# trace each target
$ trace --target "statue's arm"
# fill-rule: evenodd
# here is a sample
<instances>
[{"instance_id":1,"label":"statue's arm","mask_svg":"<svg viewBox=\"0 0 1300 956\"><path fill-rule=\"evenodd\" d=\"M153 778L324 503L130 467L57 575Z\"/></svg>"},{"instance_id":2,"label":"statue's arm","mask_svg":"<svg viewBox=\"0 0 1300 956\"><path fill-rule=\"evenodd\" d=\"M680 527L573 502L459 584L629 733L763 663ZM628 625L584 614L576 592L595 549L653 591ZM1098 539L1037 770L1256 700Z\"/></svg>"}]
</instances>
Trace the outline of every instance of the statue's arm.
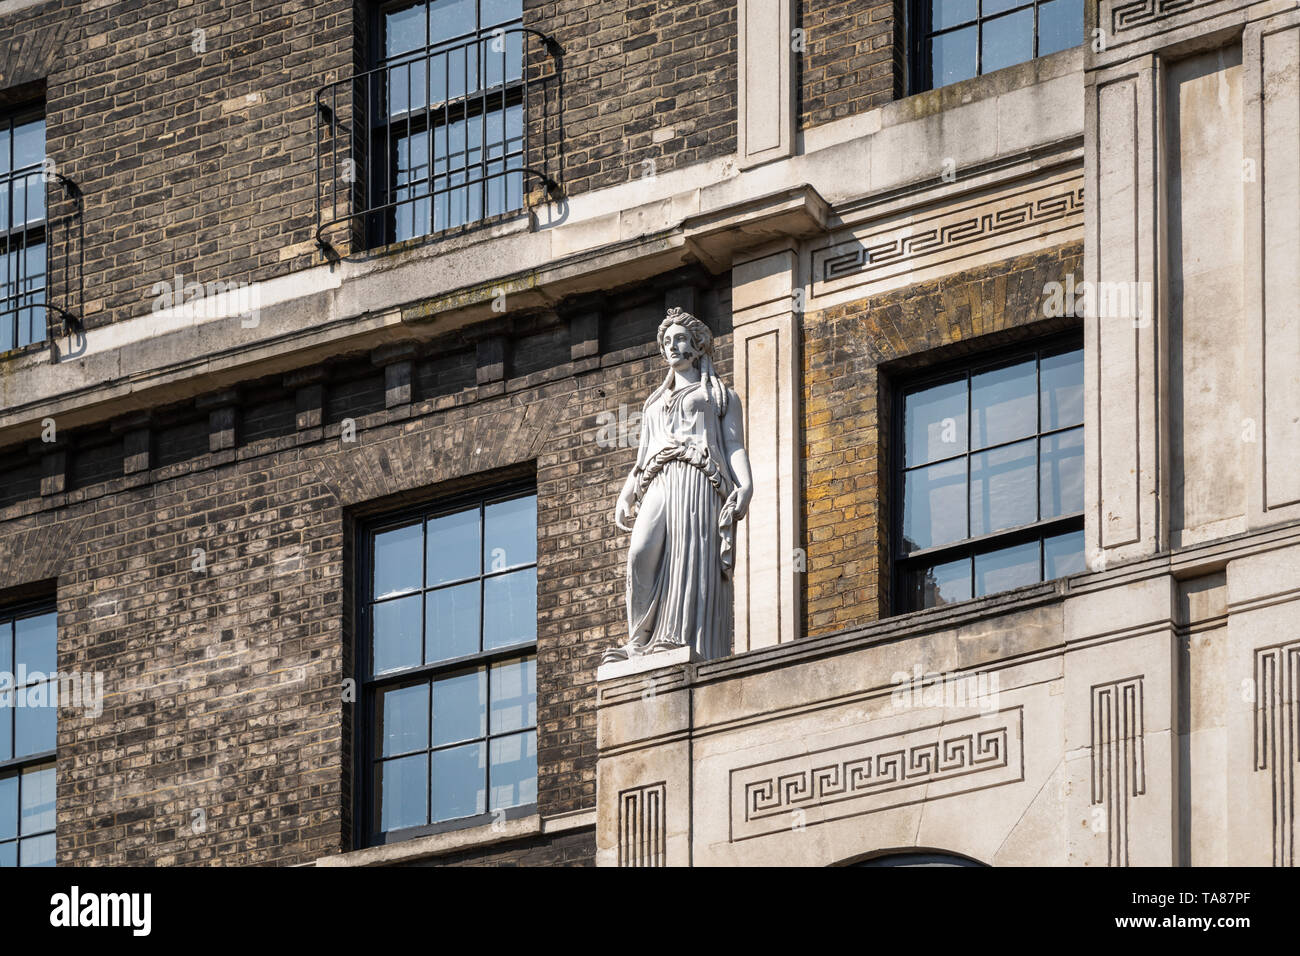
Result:
<instances>
[{"instance_id":1,"label":"statue's arm","mask_svg":"<svg viewBox=\"0 0 1300 956\"><path fill-rule=\"evenodd\" d=\"M635 506L635 497L641 470L640 463L643 459L644 449L647 443L647 431L643 422L640 428L637 463L629 473L617 500L614 517L615 523L622 530L631 532L632 528L628 523L631 519L631 514Z\"/></svg>"},{"instance_id":2,"label":"statue's arm","mask_svg":"<svg viewBox=\"0 0 1300 956\"><path fill-rule=\"evenodd\" d=\"M752 477L749 458L744 443L744 433L743 412L739 398L733 390L729 395L727 412L723 419L723 437L725 448L737 486L735 494L735 517L739 519L745 517L753 492Z\"/></svg>"}]
</instances>

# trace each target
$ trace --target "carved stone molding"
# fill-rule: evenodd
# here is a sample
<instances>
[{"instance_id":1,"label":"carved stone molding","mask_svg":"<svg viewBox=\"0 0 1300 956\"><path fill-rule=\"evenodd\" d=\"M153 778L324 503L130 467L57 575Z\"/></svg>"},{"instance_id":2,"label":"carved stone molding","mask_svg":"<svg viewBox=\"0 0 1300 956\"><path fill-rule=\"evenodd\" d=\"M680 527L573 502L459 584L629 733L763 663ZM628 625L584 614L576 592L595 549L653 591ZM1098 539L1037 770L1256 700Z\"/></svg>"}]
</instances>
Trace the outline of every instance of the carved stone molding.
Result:
<instances>
[{"instance_id":1,"label":"carved stone molding","mask_svg":"<svg viewBox=\"0 0 1300 956\"><path fill-rule=\"evenodd\" d=\"M788 829L855 816L1023 780L1023 707L1013 707L989 715L980 715L734 769L730 772L730 838L732 843Z\"/></svg>"},{"instance_id":2,"label":"carved stone molding","mask_svg":"<svg viewBox=\"0 0 1300 956\"><path fill-rule=\"evenodd\" d=\"M666 781L619 791L618 799L618 867L666 867L666 816L665 811Z\"/></svg>"},{"instance_id":3,"label":"carved stone molding","mask_svg":"<svg viewBox=\"0 0 1300 956\"><path fill-rule=\"evenodd\" d=\"M1300 731L1300 642L1296 641L1255 650L1255 710L1254 731L1255 771L1271 770L1272 802L1273 866L1295 866L1295 836L1296 767L1300 759L1297 749Z\"/></svg>"},{"instance_id":4,"label":"carved stone molding","mask_svg":"<svg viewBox=\"0 0 1300 956\"><path fill-rule=\"evenodd\" d=\"M1138 676L1091 687L1091 805L1104 807L1108 849L1108 866L1129 866L1129 799L1145 794L1144 718L1143 677Z\"/></svg>"},{"instance_id":5,"label":"carved stone molding","mask_svg":"<svg viewBox=\"0 0 1300 956\"><path fill-rule=\"evenodd\" d=\"M1116 2L1111 5L1109 18L1110 32L1114 35L1144 26L1151 23L1200 6L1206 6L1215 0L1127 0L1127 2Z\"/></svg>"},{"instance_id":6,"label":"carved stone molding","mask_svg":"<svg viewBox=\"0 0 1300 956\"><path fill-rule=\"evenodd\" d=\"M1024 187L1013 192L962 204L955 210L950 204L902 223L857 232L811 253L815 297L862 285L876 283L1064 229L1082 229L1083 217L1083 177L1075 175L1067 179Z\"/></svg>"}]
</instances>

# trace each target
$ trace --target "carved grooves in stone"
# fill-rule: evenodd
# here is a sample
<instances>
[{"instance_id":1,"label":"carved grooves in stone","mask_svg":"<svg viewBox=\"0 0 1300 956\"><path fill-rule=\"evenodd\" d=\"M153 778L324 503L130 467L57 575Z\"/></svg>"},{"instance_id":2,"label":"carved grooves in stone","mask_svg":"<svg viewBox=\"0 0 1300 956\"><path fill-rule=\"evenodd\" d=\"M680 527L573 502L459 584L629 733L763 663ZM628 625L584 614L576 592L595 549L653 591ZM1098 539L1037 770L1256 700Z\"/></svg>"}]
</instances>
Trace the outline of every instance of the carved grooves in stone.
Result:
<instances>
[{"instance_id":1,"label":"carved grooves in stone","mask_svg":"<svg viewBox=\"0 0 1300 956\"><path fill-rule=\"evenodd\" d=\"M1133 0L1133 2L1115 4L1111 9L1112 21L1112 33L1118 34L1188 10L1194 7L1206 5L1213 0Z\"/></svg>"},{"instance_id":2,"label":"carved grooves in stone","mask_svg":"<svg viewBox=\"0 0 1300 956\"><path fill-rule=\"evenodd\" d=\"M1138 676L1091 687L1091 805L1105 807L1109 866L1129 866L1129 800L1145 793L1143 676Z\"/></svg>"},{"instance_id":3,"label":"carved grooves in stone","mask_svg":"<svg viewBox=\"0 0 1300 956\"><path fill-rule=\"evenodd\" d=\"M618 866L623 867L662 867L666 865L665 801L666 797L666 781L620 791L618 799Z\"/></svg>"},{"instance_id":4,"label":"carved grooves in stone","mask_svg":"<svg viewBox=\"0 0 1300 956\"><path fill-rule=\"evenodd\" d=\"M1297 753L1297 741L1300 733L1300 641L1255 650L1255 686L1256 694L1254 743L1255 755L1254 771L1272 770L1273 866L1295 866L1295 767L1300 757Z\"/></svg>"}]
</instances>

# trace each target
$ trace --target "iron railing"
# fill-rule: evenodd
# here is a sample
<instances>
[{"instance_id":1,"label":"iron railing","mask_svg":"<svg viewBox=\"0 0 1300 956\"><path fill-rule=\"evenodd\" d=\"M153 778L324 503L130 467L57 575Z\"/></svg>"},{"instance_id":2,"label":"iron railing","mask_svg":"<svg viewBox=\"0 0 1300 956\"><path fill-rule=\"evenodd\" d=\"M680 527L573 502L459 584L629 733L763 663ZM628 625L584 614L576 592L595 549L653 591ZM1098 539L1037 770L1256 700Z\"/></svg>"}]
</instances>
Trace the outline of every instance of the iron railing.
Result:
<instances>
[{"instance_id":1,"label":"iron railing","mask_svg":"<svg viewBox=\"0 0 1300 956\"><path fill-rule=\"evenodd\" d=\"M545 151L530 147L530 127L546 125L548 84L558 82L561 52L557 44L539 32L513 24L452 42L435 44L390 59L375 69L325 86L317 92L317 242L331 255L343 258L381 246L473 225L523 208L526 194L540 182L552 194L557 186L545 170Z\"/></svg>"},{"instance_id":2,"label":"iron railing","mask_svg":"<svg viewBox=\"0 0 1300 956\"><path fill-rule=\"evenodd\" d=\"M38 163L0 174L0 353L46 341L49 335L48 315L53 314L61 320L64 331L77 331L81 325L79 317L51 301L50 279L56 259L80 254L80 241L66 241L72 236L74 224L80 222L80 192L71 181ZM64 241L59 241L57 224L62 221L49 216L54 201L50 191L54 184L61 184L69 197L77 200L78 212L66 217L68 228ZM79 278L80 267L67 264L69 276L75 270Z\"/></svg>"}]
</instances>

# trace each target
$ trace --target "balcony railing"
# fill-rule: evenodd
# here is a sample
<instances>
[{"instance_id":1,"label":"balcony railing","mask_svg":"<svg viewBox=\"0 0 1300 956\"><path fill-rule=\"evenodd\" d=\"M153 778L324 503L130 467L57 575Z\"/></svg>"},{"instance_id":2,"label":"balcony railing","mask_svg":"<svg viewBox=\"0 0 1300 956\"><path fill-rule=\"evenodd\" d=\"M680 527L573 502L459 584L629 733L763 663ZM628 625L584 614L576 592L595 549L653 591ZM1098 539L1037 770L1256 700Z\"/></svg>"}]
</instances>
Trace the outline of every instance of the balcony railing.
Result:
<instances>
[{"instance_id":1,"label":"balcony railing","mask_svg":"<svg viewBox=\"0 0 1300 956\"><path fill-rule=\"evenodd\" d=\"M392 58L374 70L324 86L317 94L317 240L328 253L345 259L368 249L473 225L523 209L527 193L540 185L554 193L555 183L545 170L545 152L529 132L547 129L548 88L559 81L561 51L553 41L538 32L514 24L452 43L442 43Z\"/></svg>"},{"instance_id":2,"label":"balcony railing","mask_svg":"<svg viewBox=\"0 0 1300 956\"><path fill-rule=\"evenodd\" d=\"M57 316L67 332L79 328L80 322L76 315L52 302L50 277L56 262L64 263L68 277L80 275L80 263L63 262L71 255L80 256L79 236L73 236L75 226L79 225L80 193L70 181L37 163L0 174L0 353L46 341L48 335L49 316ZM69 197L77 201L77 212L58 218L49 217L54 200L50 190L61 183ZM63 295L71 295L71 288L66 288Z\"/></svg>"}]
</instances>

